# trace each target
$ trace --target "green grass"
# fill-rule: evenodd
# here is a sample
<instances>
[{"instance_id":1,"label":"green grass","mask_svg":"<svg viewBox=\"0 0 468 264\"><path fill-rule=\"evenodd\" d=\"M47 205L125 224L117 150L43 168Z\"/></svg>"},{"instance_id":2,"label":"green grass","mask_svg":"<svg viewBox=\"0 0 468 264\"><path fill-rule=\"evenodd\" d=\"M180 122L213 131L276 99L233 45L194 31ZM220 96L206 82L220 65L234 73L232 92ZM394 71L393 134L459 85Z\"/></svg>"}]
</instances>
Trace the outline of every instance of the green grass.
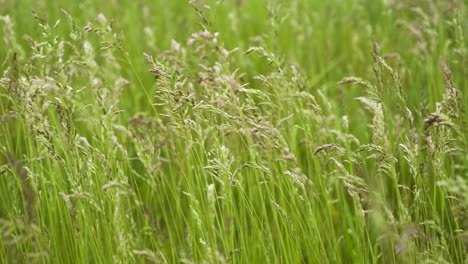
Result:
<instances>
[{"instance_id":1,"label":"green grass","mask_svg":"<svg viewBox=\"0 0 468 264\"><path fill-rule=\"evenodd\" d=\"M468 16L464 0L438 1L239 0L203 1L83 0L75 2L60 0L0 0L0 263L466 263L468 259L468 194L467 95Z\"/></svg>"}]
</instances>

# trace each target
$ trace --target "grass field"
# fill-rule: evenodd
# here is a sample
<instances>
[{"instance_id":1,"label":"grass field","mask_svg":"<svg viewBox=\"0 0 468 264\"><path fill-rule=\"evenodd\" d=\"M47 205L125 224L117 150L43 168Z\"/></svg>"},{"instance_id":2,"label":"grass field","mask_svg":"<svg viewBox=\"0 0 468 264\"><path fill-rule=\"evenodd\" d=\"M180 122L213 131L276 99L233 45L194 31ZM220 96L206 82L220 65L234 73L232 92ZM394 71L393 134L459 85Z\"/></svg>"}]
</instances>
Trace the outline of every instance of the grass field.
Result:
<instances>
[{"instance_id":1,"label":"grass field","mask_svg":"<svg viewBox=\"0 0 468 264\"><path fill-rule=\"evenodd\" d=\"M150 0L0 0L0 263L468 263L468 116L464 111L467 105L468 49L468 14L465 0L358 0L350 1L328 0Z\"/></svg>"}]
</instances>

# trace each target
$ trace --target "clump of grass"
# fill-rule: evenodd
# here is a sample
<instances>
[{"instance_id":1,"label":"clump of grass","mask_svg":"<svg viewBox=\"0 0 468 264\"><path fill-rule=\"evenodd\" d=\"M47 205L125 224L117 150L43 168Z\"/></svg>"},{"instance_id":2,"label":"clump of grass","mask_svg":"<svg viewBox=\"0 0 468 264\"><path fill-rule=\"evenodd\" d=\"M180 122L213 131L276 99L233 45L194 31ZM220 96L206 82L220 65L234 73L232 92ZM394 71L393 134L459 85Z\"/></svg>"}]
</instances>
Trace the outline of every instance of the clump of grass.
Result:
<instances>
[{"instance_id":1,"label":"clump of grass","mask_svg":"<svg viewBox=\"0 0 468 264\"><path fill-rule=\"evenodd\" d=\"M94 263L318 263L462 263L467 260L468 159L466 154L465 69L460 58L467 50L462 25L466 15L449 16L447 10L464 15L464 6L458 1L436 3L368 1L360 3L331 3L296 0L286 3L260 1L223 1L155 2L141 6L136 2L110 3L107 11L92 1L82 0L82 12L63 2L63 10L48 1L35 2L33 14L23 15L23 10L32 8L23 0L14 5L7 3L0 13L3 29L0 92L0 256L1 262Z\"/></svg>"}]
</instances>

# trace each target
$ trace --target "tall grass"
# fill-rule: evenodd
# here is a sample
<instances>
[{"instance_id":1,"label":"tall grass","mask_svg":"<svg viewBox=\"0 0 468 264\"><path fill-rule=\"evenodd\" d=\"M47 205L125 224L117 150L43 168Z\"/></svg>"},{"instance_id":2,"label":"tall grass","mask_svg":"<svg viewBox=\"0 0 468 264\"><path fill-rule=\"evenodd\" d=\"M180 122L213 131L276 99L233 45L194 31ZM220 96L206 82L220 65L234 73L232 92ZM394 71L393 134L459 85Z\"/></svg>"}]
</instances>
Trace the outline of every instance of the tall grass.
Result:
<instances>
[{"instance_id":1,"label":"tall grass","mask_svg":"<svg viewBox=\"0 0 468 264\"><path fill-rule=\"evenodd\" d=\"M380 263L466 263L468 259L468 173L466 96L468 15L463 1L318 1L310 0L272 1L262 0L240 1L82 1L73 4L67 1L0 0L0 24L2 28L0 52L0 259L2 263Z\"/></svg>"}]
</instances>

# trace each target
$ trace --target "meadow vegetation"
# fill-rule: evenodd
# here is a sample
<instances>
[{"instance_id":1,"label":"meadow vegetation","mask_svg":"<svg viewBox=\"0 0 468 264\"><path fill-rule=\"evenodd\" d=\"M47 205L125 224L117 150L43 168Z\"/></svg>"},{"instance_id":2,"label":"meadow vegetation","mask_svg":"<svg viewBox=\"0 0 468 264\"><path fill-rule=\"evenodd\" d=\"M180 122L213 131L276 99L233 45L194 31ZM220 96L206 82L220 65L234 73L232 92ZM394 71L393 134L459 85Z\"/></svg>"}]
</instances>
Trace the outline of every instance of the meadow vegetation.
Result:
<instances>
[{"instance_id":1,"label":"meadow vegetation","mask_svg":"<svg viewBox=\"0 0 468 264\"><path fill-rule=\"evenodd\" d=\"M169 1L119 0L99 1L33 0L0 0L0 263L468 263L468 201L467 84L468 16L464 0L386 0L323 1L317 0L177 0Z\"/></svg>"}]
</instances>

